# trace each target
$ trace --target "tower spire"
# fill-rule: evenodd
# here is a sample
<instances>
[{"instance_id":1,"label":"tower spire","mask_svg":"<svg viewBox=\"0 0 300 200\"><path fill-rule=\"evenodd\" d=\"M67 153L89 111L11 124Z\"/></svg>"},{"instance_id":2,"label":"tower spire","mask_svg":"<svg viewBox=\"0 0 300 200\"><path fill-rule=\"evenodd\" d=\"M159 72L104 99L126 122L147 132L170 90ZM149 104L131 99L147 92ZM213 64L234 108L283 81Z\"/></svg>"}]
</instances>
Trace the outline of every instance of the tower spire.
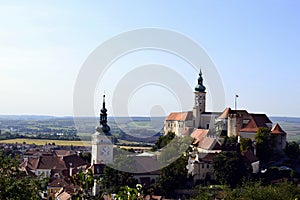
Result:
<instances>
[{"instance_id":1,"label":"tower spire","mask_svg":"<svg viewBox=\"0 0 300 200\"><path fill-rule=\"evenodd\" d=\"M100 111L100 121L99 121L101 126L102 126L101 128L103 132L107 135L109 134L110 128L107 124L107 109L105 107L105 95L103 95L103 100L102 109Z\"/></svg>"},{"instance_id":2,"label":"tower spire","mask_svg":"<svg viewBox=\"0 0 300 200\"><path fill-rule=\"evenodd\" d=\"M195 88L195 91L200 92L205 92L206 88L203 84L202 70L200 68L200 71L198 79L198 83Z\"/></svg>"}]
</instances>

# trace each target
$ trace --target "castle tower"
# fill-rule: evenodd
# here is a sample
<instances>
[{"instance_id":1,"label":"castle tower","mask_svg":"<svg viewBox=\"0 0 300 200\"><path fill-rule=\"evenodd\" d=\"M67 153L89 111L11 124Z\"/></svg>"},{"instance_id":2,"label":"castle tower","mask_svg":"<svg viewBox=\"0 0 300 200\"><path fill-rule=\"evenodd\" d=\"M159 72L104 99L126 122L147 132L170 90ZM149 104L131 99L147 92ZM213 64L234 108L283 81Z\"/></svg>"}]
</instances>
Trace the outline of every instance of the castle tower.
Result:
<instances>
[{"instance_id":1,"label":"castle tower","mask_svg":"<svg viewBox=\"0 0 300 200\"><path fill-rule=\"evenodd\" d=\"M105 107L105 95L103 95L103 106L101 110L100 111L100 126L96 127L96 131L97 132L92 135L92 157L91 164L101 164L112 163L113 161L113 147L112 138L110 132L110 128L107 124L107 110Z\"/></svg>"},{"instance_id":2,"label":"castle tower","mask_svg":"<svg viewBox=\"0 0 300 200\"><path fill-rule=\"evenodd\" d=\"M201 126L201 114L205 112L206 104L206 91L205 93L206 88L203 84L203 82L202 71L200 70L198 81L198 83L195 88L194 97L194 105L193 109L194 127L197 128L204 128L202 127Z\"/></svg>"}]
</instances>

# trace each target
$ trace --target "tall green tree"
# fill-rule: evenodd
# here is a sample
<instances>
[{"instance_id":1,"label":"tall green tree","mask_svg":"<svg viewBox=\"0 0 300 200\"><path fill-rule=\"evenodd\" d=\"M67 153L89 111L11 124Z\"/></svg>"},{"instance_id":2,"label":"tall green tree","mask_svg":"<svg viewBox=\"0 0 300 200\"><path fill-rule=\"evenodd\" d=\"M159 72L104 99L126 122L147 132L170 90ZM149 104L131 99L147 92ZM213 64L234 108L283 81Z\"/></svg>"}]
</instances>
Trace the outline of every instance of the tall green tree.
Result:
<instances>
[{"instance_id":1,"label":"tall green tree","mask_svg":"<svg viewBox=\"0 0 300 200\"><path fill-rule=\"evenodd\" d=\"M273 154L274 141L271 135L271 132L269 128L259 128L255 136L256 148L256 153L258 157L262 162L266 162L269 161Z\"/></svg>"},{"instance_id":2,"label":"tall green tree","mask_svg":"<svg viewBox=\"0 0 300 200\"><path fill-rule=\"evenodd\" d=\"M0 199L3 200L14 199L18 200L41 199L40 193L46 189L46 184L47 180L40 177L32 177L28 176L23 172L19 170L19 164L17 160L9 155L5 155L5 153L0 149Z\"/></svg>"},{"instance_id":3,"label":"tall green tree","mask_svg":"<svg viewBox=\"0 0 300 200\"><path fill-rule=\"evenodd\" d=\"M153 149L154 150L160 149L164 147L172 141L175 137L175 133L171 132L168 132L166 135L162 136L159 137L157 141L156 141L154 146Z\"/></svg>"},{"instance_id":4,"label":"tall green tree","mask_svg":"<svg viewBox=\"0 0 300 200\"><path fill-rule=\"evenodd\" d=\"M240 148L241 152L246 152L244 151L252 150L252 140L249 138L241 138L240 141Z\"/></svg>"},{"instance_id":5,"label":"tall green tree","mask_svg":"<svg viewBox=\"0 0 300 200\"><path fill-rule=\"evenodd\" d=\"M232 151L225 151L213 157L213 164L216 177L218 181L222 184L230 185L231 187L235 187L240 184L241 184L244 178L246 178L248 171L250 168L250 166L246 166L241 156L238 152Z\"/></svg>"},{"instance_id":6,"label":"tall green tree","mask_svg":"<svg viewBox=\"0 0 300 200\"><path fill-rule=\"evenodd\" d=\"M161 174L156 185L156 189L162 195L164 195L168 197L174 197L175 193L174 192L175 189L185 188L185 187L189 180L188 176L188 172L186 167L187 163L187 156L183 155L180 158L173 162L169 165L165 167L161 170Z\"/></svg>"},{"instance_id":7,"label":"tall green tree","mask_svg":"<svg viewBox=\"0 0 300 200\"><path fill-rule=\"evenodd\" d=\"M299 145L297 142L294 141L292 142L287 143L285 151L286 155L291 158L294 159L298 158L300 154L300 150Z\"/></svg>"},{"instance_id":8,"label":"tall green tree","mask_svg":"<svg viewBox=\"0 0 300 200\"><path fill-rule=\"evenodd\" d=\"M78 184L79 188L80 186L78 194L76 195L76 199L81 200L90 199L92 198L91 193L92 189L94 185L94 181L96 180L94 177L91 169L89 169L86 173L81 170L79 173L73 175L73 180L77 186Z\"/></svg>"}]
</instances>

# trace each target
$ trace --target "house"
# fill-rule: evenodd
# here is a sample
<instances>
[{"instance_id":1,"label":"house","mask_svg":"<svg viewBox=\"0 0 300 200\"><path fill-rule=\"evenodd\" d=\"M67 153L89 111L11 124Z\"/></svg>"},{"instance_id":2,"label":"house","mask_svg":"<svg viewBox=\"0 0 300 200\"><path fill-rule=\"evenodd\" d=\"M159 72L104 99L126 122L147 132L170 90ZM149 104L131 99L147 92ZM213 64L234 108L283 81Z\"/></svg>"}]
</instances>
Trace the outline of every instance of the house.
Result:
<instances>
[{"instance_id":1,"label":"house","mask_svg":"<svg viewBox=\"0 0 300 200\"><path fill-rule=\"evenodd\" d=\"M63 178L58 178L60 179L54 179L52 182L48 183L47 188L47 199L50 200L55 200L56 198L55 199L55 194L59 192L60 190L69 185L70 184L66 182Z\"/></svg>"},{"instance_id":2,"label":"house","mask_svg":"<svg viewBox=\"0 0 300 200\"><path fill-rule=\"evenodd\" d=\"M196 153L198 154L191 155L189 158L187 167L189 174L191 174L193 176L193 180L194 182L201 181L208 181L215 180L213 164L213 158L218 154L216 153Z\"/></svg>"}]
</instances>

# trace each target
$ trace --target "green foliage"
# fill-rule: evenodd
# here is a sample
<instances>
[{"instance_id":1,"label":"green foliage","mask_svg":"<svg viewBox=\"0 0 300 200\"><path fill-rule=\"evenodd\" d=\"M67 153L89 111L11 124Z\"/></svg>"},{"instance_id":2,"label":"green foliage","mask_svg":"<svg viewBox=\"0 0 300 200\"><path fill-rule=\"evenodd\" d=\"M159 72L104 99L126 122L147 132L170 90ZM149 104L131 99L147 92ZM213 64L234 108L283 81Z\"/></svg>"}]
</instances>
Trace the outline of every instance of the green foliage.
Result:
<instances>
[{"instance_id":1,"label":"green foliage","mask_svg":"<svg viewBox=\"0 0 300 200\"><path fill-rule=\"evenodd\" d=\"M189 179L188 176L188 172L186 167L187 163L187 156L182 155L181 157L174 162L169 165L161 170L161 174L156 185L158 191L163 195L165 195L169 197L172 197L175 189L184 188Z\"/></svg>"},{"instance_id":2,"label":"green foliage","mask_svg":"<svg viewBox=\"0 0 300 200\"><path fill-rule=\"evenodd\" d=\"M46 182L47 180L40 177L31 177L27 176L19 170L19 165L18 161L10 156L5 155L1 149L0 151L0 199L14 199L18 200L41 199L40 193L46 189Z\"/></svg>"},{"instance_id":3,"label":"green foliage","mask_svg":"<svg viewBox=\"0 0 300 200\"><path fill-rule=\"evenodd\" d=\"M127 172L121 171L119 171L113 168L106 166L104 169L104 176L102 182L102 183L105 188L107 193L117 193L121 188L126 186L129 187L133 187L136 185L137 181L134 179L133 174Z\"/></svg>"},{"instance_id":4,"label":"green foliage","mask_svg":"<svg viewBox=\"0 0 300 200\"><path fill-rule=\"evenodd\" d=\"M137 184L136 187L123 186L121 187L120 188L117 194L114 198L114 199L119 200L141 200L144 198L141 195L142 186L139 184Z\"/></svg>"},{"instance_id":5,"label":"green foliage","mask_svg":"<svg viewBox=\"0 0 300 200\"><path fill-rule=\"evenodd\" d=\"M290 183L285 182L275 185L270 185L264 186L260 183L249 183L245 184L240 188L231 191L229 190L225 193L227 193L225 200L233 200L237 199L250 200L254 199L255 200L263 200L267 199L278 200L294 200L299 198L300 196L300 189Z\"/></svg>"},{"instance_id":6,"label":"green foliage","mask_svg":"<svg viewBox=\"0 0 300 200\"><path fill-rule=\"evenodd\" d=\"M238 152L232 151L224 151L213 158L213 164L215 172L216 177L219 182L223 184L230 185L231 187L235 187L242 182L243 179L247 176L248 170L251 166L246 166L242 159L240 154Z\"/></svg>"},{"instance_id":7,"label":"green foliage","mask_svg":"<svg viewBox=\"0 0 300 200\"><path fill-rule=\"evenodd\" d=\"M162 136L159 137L157 141L156 141L154 146L153 149L154 150L160 149L164 147L168 144L174 139L175 135L176 134L172 132L168 132L166 135Z\"/></svg>"},{"instance_id":8,"label":"green foliage","mask_svg":"<svg viewBox=\"0 0 300 200\"><path fill-rule=\"evenodd\" d=\"M286 155L291 158L294 159L298 158L300 154L300 150L299 146L297 142L293 141L294 142L287 143L285 151Z\"/></svg>"},{"instance_id":9,"label":"green foliage","mask_svg":"<svg viewBox=\"0 0 300 200\"><path fill-rule=\"evenodd\" d=\"M78 185L80 188L78 193L76 196L77 199L90 199L91 197L90 192L92 189L93 188L95 179L94 180L93 174L91 169L89 169L87 173L83 172L84 171L79 171L79 173L73 175L73 180L77 186Z\"/></svg>"},{"instance_id":10,"label":"green foliage","mask_svg":"<svg viewBox=\"0 0 300 200\"><path fill-rule=\"evenodd\" d=\"M252 150L252 140L249 138L241 138L240 141L240 148L241 152L245 152L249 150Z\"/></svg>"},{"instance_id":11,"label":"green foliage","mask_svg":"<svg viewBox=\"0 0 300 200\"><path fill-rule=\"evenodd\" d=\"M248 183L244 184L240 187L233 190L229 188L218 189L216 188L205 188L199 187L196 196L192 200L213 200L217 197L224 200L264 200L268 199L277 200L295 200L300 198L300 190L297 186L287 182L283 182L275 185L263 185L260 183Z\"/></svg>"},{"instance_id":12,"label":"green foliage","mask_svg":"<svg viewBox=\"0 0 300 200\"><path fill-rule=\"evenodd\" d=\"M227 137L226 140L226 144L228 145L232 144L236 144L237 142L237 137L233 136L229 137Z\"/></svg>"},{"instance_id":13,"label":"green foliage","mask_svg":"<svg viewBox=\"0 0 300 200\"><path fill-rule=\"evenodd\" d=\"M273 154L273 150L274 144L273 138L271 137L271 133L269 128L259 128L255 136L256 148L257 155L259 159L263 162L265 162L269 161Z\"/></svg>"}]
</instances>

